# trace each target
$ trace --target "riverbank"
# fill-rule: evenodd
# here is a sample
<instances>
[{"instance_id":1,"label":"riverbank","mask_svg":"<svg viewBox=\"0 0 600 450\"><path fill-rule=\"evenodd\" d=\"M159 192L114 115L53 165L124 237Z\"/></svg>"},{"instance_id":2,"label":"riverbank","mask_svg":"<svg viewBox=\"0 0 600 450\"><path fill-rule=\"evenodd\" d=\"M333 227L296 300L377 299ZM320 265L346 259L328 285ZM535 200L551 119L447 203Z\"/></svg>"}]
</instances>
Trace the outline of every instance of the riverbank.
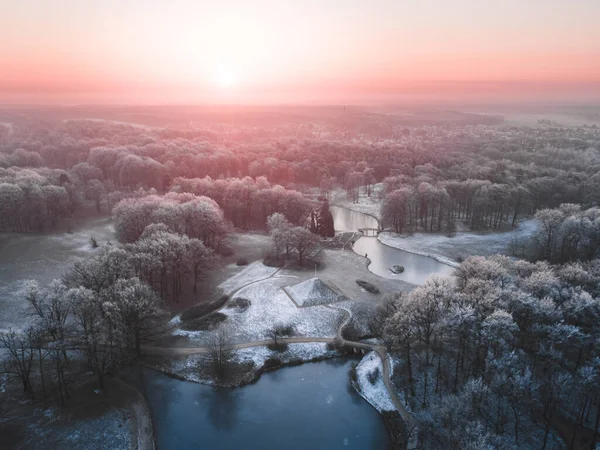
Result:
<instances>
[{"instance_id":1,"label":"riverbank","mask_svg":"<svg viewBox=\"0 0 600 450\"><path fill-rule=\"evenodd\" d=\"M516 229L498 232L457 232L452 238L442 234L427 233L399 234L388 232L379 233L378 240L385 245L400 250L432 258L444 264L456 267L466 258L474 255L489 256L497 253L511 255L511 247L515 242L519 243L531 238L538 228L537 220L530 219L520 222Z\"/></svg>"},{"instance_id":2,"label":"riverbank","mask_svg":"<svg viewBox=\"0 0 600 450\"><path fill-rule=\"evenodd\" d=\"M231 388L240 387L257 382L264 373L289 366L294 366L352 355L352 351L341 348L332 343L320 342L300 343L282 344L279 350L273 350L267 345L258 345L253 347L236 350L225 372L225 376L221 378L214 375L205 354L197 354L176 358L170 361L161 358L160 362L151 360L144 365L148 367L180 380L202 384L210 386Z\"/></svg>"},{"instance_id":3,"label":"riverbank","mask_svg":"<svg viewBox=\"0 0 600 450\"><path fill-rule=\"evenodd\" d=\"M332 197L332 205L340 207L364 214L371 216L379 222L380 220L380 215L383 191L383 183L378 183L373 185L371 191L371 197L361 192L359 195L357 204L348 199L346 191L341 189L333 190Z\"/></svg>"}]
</instances>

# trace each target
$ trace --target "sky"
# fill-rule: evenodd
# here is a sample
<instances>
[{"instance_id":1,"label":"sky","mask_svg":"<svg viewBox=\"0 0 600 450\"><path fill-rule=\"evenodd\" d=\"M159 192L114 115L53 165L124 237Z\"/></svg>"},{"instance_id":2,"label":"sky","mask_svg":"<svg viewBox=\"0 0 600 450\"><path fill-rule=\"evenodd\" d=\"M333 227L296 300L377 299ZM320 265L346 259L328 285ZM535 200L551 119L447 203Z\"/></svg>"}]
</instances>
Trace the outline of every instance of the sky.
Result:
<instances>
[{"instance_id":1,"label":"sky","mask_svg":"<svg viewBox=\"0 0 600 450\"><path fill-rule=\"evenodd\" d=\"M169 103L320 102L355 103L410 98L430 98L575 100L600 99L600 0L229 0L0 0L0 102Z\"/></svg>"}]
</instances>

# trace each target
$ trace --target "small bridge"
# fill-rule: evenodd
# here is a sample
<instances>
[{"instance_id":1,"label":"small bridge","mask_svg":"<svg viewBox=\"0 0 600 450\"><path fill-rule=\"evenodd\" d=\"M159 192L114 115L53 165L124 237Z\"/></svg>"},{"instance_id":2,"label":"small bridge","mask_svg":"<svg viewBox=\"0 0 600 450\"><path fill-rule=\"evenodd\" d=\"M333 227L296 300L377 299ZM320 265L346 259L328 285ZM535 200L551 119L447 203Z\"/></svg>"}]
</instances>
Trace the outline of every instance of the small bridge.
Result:
<instances>
[{"instance_id":1,"label":"small bridge","mask_svg":"<svg viewBox=\"0 0 600 450\"><path fill-rule=\"evenodd\" d=\"M365 236L370 236L377 237L380 232L381 231L377 228L362 228L357 230Z\"/></svg>"}]
</instances>

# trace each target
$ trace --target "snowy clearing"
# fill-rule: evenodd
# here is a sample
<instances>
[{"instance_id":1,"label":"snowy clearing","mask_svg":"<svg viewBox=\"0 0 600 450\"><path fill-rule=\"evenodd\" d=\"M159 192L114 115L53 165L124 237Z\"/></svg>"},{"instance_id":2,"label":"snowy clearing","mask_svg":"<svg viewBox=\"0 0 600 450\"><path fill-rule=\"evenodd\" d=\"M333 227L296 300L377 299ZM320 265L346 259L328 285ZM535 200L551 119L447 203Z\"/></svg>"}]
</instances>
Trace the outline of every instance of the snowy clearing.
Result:
<instances>
[{"instance_id":1,"label":"snowy clearing","mask_svg":"<svg viewBox=\"0 0 600 450\"><path fill-rule=\"evenodd\" d=\"M240 272L219 285L218 287L222 289L225 293L230 295L237 290L250 283L265 279L271 276L277 272L279 268L266 266L260 261L255 261Z\"/></svg>"},{"instance_id":2,"label":"snowy clearing","mask_svg":"<svg viewBox=\"0 0 600 450\"><path fill-rule=\"evenodd\" d=\"M511 243L514 239L521 240L528 239L534 234L538 227L537 220L530 219L520 223L518 228L512 231L488 233L482 234L470 232L457 232L454 238L439 234L417 233L410 235L400 235L389 232L381 232L377 238L385 245L409 252L433 258L441 262L455 267L459 265L457 259L475 255L486 256L499 253L507 254Z\"/></svg>"},{"instance_id":3,"label":"snowy clearing","mask_svg":"<svg viewBox=\"0 0 600 450\"><path fill-rule=\"evenodd\" d=\"M387 390L383 381L383 368L382 363L376 352L370 352L364 357L356 368L357 382L359 389L357 389L360 395L372 405L376 409L380 412L387 411L391 411L395 410L394 404L390 398ZM374 383L371 383L370 378L374 380Z\"/></svg>"},{"instance_id":4,"label":"snowy clearing","mask_svg":"<svg viewBox=\"0 0 600 450\"><path fill-rule=\"evenodd\" d=\"M283 288L290 296L295 303L299 306L308 306L321 305L348 300L345 296L338 292L339 290L328 283L318 278L311 278L307 280L291 286L287 286Z\"/></svg>"},{"instance_id":5,"label":"snowy clearing","mask_svg":"<svg viewBox=\"0 0 600 450\"><path fill-rule=\"evenodd\" d=\"M57 232L42 234L12 233L0 233L0 302L0 329L6 329L10 327L19 329L26 325L23 315L26 305L22 297L22 291L27 280L35 280L42 286L49 284L53 279L61 277L73 262L89 257L94 251L90 242L90 237L94 236L100 245L104 245L110 240L114 241L114 227L109 218L105 217L94 217L82 220L71 233Z\"/></svg>"},{"instance_id":6,"label":"snowy clearing","mask_svg":"<svg viewBox=\"0 0 600 450\"><path fill-rule=\"evenodd\" d=\"M251 301L251 305L244 311L234 308L228 308L220 311L228 317L221 325L228 328L235 343L253 342L268 339L267 332L276 325L294 326L294 336L311 337L334 337L336 333L336 325L345 313L322 306L298 308L283 290L283 286L289 283L289 279L283 278L272 278L267 280L259 281L239 290L233 298L245 298ZM203 345L212 331L193 331L177 330L172 334L187 337L198 345Z\"/></svg>"}]
</instances>

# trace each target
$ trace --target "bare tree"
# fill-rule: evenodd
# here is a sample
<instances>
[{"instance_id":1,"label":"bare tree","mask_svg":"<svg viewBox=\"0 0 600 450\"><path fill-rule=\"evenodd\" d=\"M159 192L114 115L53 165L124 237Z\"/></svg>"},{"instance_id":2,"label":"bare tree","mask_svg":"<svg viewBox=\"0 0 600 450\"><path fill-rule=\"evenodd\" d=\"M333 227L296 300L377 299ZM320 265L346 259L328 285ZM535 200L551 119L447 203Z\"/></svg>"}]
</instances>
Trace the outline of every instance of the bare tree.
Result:
<instances>
[{"instance_id":1,"label":"bare tree","mask_svg":"<svg viewBox=\"0 0 600 450\"><path fill-rule=\"evenodd\" d=\"M266 336L273 341L273 348L279 351L283 351L287 348L286 344L281 342L280 339L286 337L293 335L294 331L293 326L288 326L279 324L274 326L267 330Z\"/></svg>"},{"instance_id":2,"label":"bare tree","mask_svg":"<svg viewBox=\"0 0 600 450\"><path fill-rule=\"evenodd\" d=\"M228 366L234 354L234 344L229 329L226 327L220 327L208 337L208 345L207 360L211 365L217 377L222 378L225 376Z\"/></svg>"},{"instance_id":3,"label":"bare tree","mask_svg":"<svg viewBox=\"0 0 600 450\"><path fill-rule=\"evenodd\" d=\"M3 371L6 373L16 375L21 381L23 385L23 392L33 395L30 377L35 354L34 349L33 329L29 328L24 332L19 333L11 328L6 332L0 334L0 346L7 350L9 358L5 361Z\"/></svg>"},{"instance_id":4,"label":"bare tree","mask_svg":"<svg viewBox=\"0 0 600 450\"><path fill-rule=\"evenodd\" d=\"M297 256L298 265L301 266L305 259L316 257L320 251L319 237L303 227L293 227L286 231L285 236L285 243L296 252Z\"/></svg>"},{"instance_id":5,"label":"bare tree","mask_svg":"<svg viewBox=\"0 0 600 450\"><path fill-rule=\"evenodd\" d=\"M140 356L141 342L159 334L164 331L167 314L162 302L150 286L136 278L125 280L119 280L103 294L105 306L107 300L116 306L118 325L121 329L122 336L127 344L135 349L136 355Z\"/></svg>"},{"instance_id":6,"label":"bare tree","mask_svg":"<svg viewBox=\"0 0 600 450\"><path fill-rule=\"evenodd\" d=\"M74 305L73 310L80 334L79 338L82 342L88 365L97 378L99 388L104 389L104 377L115 370L123 360L124 356L122 345L124 341L122 329L119 325L121 321L118 308L115 304L108 301L89 289L81 288L74 288L69 291L69 296Z\"/></svg>"}]
</instances>

